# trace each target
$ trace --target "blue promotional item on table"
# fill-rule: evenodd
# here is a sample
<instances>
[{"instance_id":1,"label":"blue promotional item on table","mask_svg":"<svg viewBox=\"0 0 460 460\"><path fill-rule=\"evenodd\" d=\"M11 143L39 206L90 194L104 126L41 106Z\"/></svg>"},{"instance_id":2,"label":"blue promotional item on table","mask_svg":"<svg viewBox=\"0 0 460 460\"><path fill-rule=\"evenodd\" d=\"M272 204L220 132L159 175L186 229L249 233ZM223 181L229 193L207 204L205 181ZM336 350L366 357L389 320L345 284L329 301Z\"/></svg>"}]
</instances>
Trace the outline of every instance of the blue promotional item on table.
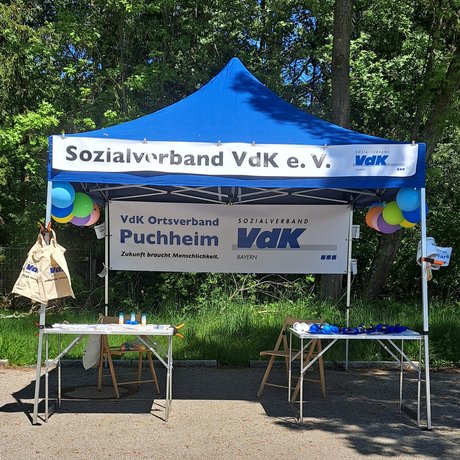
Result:
<instances>
[{"instance_id":1,"label":"blue promotional item on table","mask_svg":"<svg viewBox=\"0 0 460 460\"><path fill-rule=\"evenodd\" d=\"M306 323L294 323L293 328L298 332L302 332L314 334L347 334L351 335L362 334L388 334L401 333L409 329L407 327L400 324L391 325L380 323L375 326L371 324L369 325L361 324L357 327L341 327L327 323L314 323L310 324Z\"/></svg>"},{"instance_id":2,"label":"blue promotional item on table","mask_svg":"<svg viewBox=\"0 0 460 460\"><path fill-rule=\"evenodd\" d=\"M140 323L136 320L136 315L133 311L130 315L130 319L125 321L125 324L132 325L136 325Z\"/></svg>"}]
</instances>

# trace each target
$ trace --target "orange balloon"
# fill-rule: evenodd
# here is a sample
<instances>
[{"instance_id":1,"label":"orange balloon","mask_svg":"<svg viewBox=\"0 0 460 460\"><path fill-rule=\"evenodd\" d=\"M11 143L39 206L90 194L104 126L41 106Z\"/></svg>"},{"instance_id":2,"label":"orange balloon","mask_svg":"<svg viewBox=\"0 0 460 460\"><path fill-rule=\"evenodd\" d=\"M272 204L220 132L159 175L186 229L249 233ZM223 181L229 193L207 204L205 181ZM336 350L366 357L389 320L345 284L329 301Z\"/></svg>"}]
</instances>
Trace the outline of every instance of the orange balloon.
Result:
<instances>
[{"instance_id":1,"label":"orange balloon","mask_svg":"<svg viewBox=\"0 0 460 460\"><path fill-rule=\"evenodd\" d=\"M377 227L376 229L375 223L379 215L380 215L384 208L383 206L375 206L371 208L370 208L367 213L365 219L366 223L369 227L379 231Z\"/></svg>"}]
</instances>

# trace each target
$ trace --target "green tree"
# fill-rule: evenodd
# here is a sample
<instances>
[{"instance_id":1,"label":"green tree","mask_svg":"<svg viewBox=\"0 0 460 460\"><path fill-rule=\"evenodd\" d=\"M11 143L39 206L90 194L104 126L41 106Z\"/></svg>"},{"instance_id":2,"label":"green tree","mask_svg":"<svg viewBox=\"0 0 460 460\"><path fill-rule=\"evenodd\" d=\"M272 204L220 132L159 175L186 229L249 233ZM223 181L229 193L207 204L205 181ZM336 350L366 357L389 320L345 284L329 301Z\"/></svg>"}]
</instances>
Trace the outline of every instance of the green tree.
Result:
<instances>
[{"instance_id":1,"label":"green tree","mask_svg":"<svg viewBox=\"0 0 460 460\"><path fill-rule=\"evenodd\" d=\"M365 126L373 126L373 133L402 140L411 140L412 136L420 135L419 141L427 142L427 155L429 159L450 120L456 112L451 109L458 105L458 92L460 87L459 10L458 2L421 1L417 4L410 2L400 2L397 7L390 9L386 1L374 2L362 13L361 36L354 45L359 45L360 53L356 55L361 64L356 68L361 72L356 82L358 89L357 95L362 99L363 111L367 118L361 117ZM403 234L403 230L391 235L384 235L380 239L364 291L365 298L375 298L380 295L393 265ZM377 29L377 23L386 25L389 35L383 35L384 28Z\"/></svg>"}]
</instances>

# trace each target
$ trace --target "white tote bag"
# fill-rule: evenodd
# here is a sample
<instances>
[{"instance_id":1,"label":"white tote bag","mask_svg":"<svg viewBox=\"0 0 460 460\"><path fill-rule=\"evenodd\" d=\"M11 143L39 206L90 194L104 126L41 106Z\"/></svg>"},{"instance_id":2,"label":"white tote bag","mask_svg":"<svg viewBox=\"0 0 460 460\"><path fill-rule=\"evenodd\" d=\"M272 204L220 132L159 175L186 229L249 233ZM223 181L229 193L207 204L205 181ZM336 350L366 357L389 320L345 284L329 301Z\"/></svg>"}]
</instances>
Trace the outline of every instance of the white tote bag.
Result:
<instances>
[{"instance_id":1,"label":"white tote bag","mask_svg":"<svg viewBox=\"0 0 460 460\"><path fill-rule=\"evenodd\" d=\"M18 279L13 288L12 292L29 298L33 301L47 304L48 300L70 296L75 297L71 286L70 275L64 255L65 249L57 243L55 232L51 230L51 236L50 243L46 244L43 235L39 234L36 242L29 252Z\"/></svg>"},{"instance_id":2,"label":"white tote bag","mask_svg":"<svg viewBox=\"0 0 460 460\"><path fill-rule=\"evenodd\" d=\"M40 239L41 235L39 235L36 242L29 251L19 276L11 292L28 298L35 302L41 302L39 283L38 262L41 251L42 244Z\"/></svg>"}]
</instances>

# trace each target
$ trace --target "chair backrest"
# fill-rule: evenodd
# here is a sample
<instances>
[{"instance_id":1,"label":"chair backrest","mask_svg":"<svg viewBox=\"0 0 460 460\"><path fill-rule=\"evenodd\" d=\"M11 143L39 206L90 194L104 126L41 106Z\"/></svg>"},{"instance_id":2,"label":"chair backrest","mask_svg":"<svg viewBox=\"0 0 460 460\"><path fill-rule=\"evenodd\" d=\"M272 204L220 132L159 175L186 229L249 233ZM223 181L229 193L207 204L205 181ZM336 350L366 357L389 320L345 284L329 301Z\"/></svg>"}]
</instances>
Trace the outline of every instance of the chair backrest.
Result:
<instances>
[{"instance_id":1,"label":"chair backrest","mask_svg":"<svg viewBox=\"0 0 460 460\"><path fill-rule=\"evenodd\" d=\"M294 323L298 322L302 323L302 322L310 324L315 323L321 323L324 321L320 319L304 319L287 316L285 320L283 326L285 330L290 327L294 325Z\"/></svg>"},{"instance_id":2,"label":"chair backrest","mask_svg":"<svg viewBox=\"0 0 460 460\"><path fill-rule=\"evenodd\" d=\"M306 320L290 316L287 316L284 321L283 325L273 350L278 351L282 343L284 345L284 349L288 349L287 341L286 336L286 330L291 327L297 322L303 322L311 324L312 323L321 323L323 320L311 319Z\"/></svg>"},{"instance_id":3,"label":"chair backrest","mask_svg":"<svg viewBox=\"0 0 460 460\"><path fill-rule=\"evenodd\" d=\"M105 316L101 315L99 319L99 322L103 324L116 324L119 322L119 318L114 316Z\"/></svg>"}]
</instances>

